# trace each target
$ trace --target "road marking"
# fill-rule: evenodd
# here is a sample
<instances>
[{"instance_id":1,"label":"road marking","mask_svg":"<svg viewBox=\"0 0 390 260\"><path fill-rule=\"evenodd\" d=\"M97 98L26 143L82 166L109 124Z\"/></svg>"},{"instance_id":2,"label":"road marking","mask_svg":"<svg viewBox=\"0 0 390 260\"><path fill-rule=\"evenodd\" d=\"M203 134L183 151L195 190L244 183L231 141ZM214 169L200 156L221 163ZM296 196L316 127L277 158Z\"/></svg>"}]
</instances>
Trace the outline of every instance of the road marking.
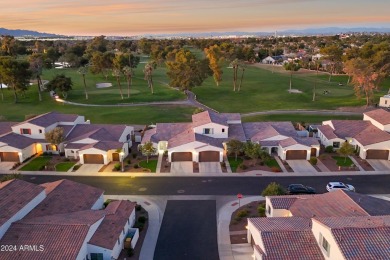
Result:
<instances>
[{"instance_id":1,"label":"road marking","mask_svg":"<svg viewBox=\"0 0 390 260\"><path fill-rule=\"evenodd\" d=\"M144 204L148 205L148 206L152 204L148 203L150 202L144 201Z\"/></svg>"},{"instance_id":2,"label":"road marking","mask_svg":"<svg viewBox=\"0 0 390 260\"><path fill-rule=\"evenodd\" d=\"M180 194L185 192L185 190L179 190L176 192Z\"/></svg>"}]
</instances>

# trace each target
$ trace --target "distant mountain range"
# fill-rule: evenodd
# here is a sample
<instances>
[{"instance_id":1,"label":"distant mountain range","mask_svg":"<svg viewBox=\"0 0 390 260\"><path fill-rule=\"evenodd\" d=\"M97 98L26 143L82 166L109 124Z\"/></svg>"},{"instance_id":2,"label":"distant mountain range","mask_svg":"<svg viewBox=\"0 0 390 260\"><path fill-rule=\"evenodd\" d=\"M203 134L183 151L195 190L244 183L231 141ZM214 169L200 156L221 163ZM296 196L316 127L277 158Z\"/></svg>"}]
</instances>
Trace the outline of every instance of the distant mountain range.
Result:
<instances>
[{"instance_id":1,"label":"distant mountain range","mask_svg":"<svg viewBox=\"0 0 390 260\"><path fill-rule=\"evenodd\" d=\"M9 35L17 37L27 36L40 37L56 37L61 35L47 33L43 33L35 31L18 29L12 30L13 29L0 28L0 35Z\"/></svg>"},{"instance_id":2,"label":"distant mountain range","mask_svg":"<svg viewBox=\"0 0 390 260\"><path fill-rule=\"evenodd\" d=\"M321 28L313 28L290 30L276 31L277 36L286 35L331 35L345 33L374 33L372 32L381 33L390 33L390 28L380 27L358 27L352 28L330 27L325 27ZM233 35L238 36L245 36L249 35L258 36L267 36L274 35L276 32L251 32L233 31L231 32L213 32L191 33L160 34L145 34L144 37L167 37L171 36L176 37L216 37ZM21 30L19 29L15 30L0 28L0 35L9 35L17 37L27 36L40 37L64 37L63 35L51 34L28 30Z\"/></svg>"}]
</instances>

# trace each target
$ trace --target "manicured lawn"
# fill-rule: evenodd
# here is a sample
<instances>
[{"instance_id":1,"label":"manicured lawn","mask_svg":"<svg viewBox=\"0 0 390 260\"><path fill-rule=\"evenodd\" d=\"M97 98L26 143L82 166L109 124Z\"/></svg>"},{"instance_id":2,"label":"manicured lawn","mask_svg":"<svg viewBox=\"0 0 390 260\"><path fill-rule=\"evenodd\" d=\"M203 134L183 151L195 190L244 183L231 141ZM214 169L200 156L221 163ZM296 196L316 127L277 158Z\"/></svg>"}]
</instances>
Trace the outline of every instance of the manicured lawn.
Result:
<instances>
[{"instance_id":1,"label":"manicured lawn","mask_svg":"<svg viewBox=\"0 0 390 260\"><path fill-rule=\"evenodd\" d=\"M228 159L232 172L236 172L236 171L239 166L243 161L243 159L239 157L238 157L236 162L235 157L228 157Z\"/></svg>"},{"instance_id":2,"label":"manicured lawn","mask_svg":"<svg viewBox=\"0 0 390 260\"><path fill-rule=\"evenodd\" d=\"M331 157L337 161L337 165L340 166L344 166L348 167L354 164L350 158L348 156L345 160L345 157L337 156L333 156Z\"/></svg>"},{"instance_id":3,"label":"manicured lawn","mask_svg":"<svg viewBox=\"0 0 390 260\"><path fill-rule=\"evenodd\" d=\"M43 167L50 161L51 157L49 156L40 156L36 158L35 158L27 164L20 169L22 171L38 171L42 169L42 167Z\"/></svg>"},{"instance_id":4,"label":"manicured lawn","mask_svg":"<svg viewBox=\"0 0 390 260\"><path fill-rule=\"evenodd\" d=\"M64 162L62 163L57 163L59 164L55 165L56 171L61 172L66 172L73 167L74 164L75 166L75 162Z\"/></svg>"},{"instance_id":5,"label":"manicured lawn","mask_svg":"<svg viewBox=\"0 0 390 260\"><path fill-rule=\"evenodd\" d=\"M302 122L315 124L313 123L322 123L322 121L331 120L362 120L362 116L360 115L347 115L343 116L337 115L316 115L296 114L278 114L274 115L262 115L250 116L242 117L242 121L244 122L248 122L271 121L283 121Z\"/></svg>"},{"instance_id":6,"label":"manicured lawn","mask_svg":"<svg viewBox=\"0 0 390 260\"><path fill-rule=\"evenodd\" d=\"M156 172L157 162L157 160L153 159L151 160L150 161L149 159L148 164L146 160L142 161L139 162L139 166L143 168L149 169L152 172Z\"/></svg>"},{"instance_id":7,"label":"manicured lawn","mask_svg":"<svg viewBox=\"0 0 390 260\"><path fill-rule=\"evenodd\" d=\"M279 169L280 169L280 167L276 160L272 158L273 159L269 159L265 164L269 167L271 168L275 167Z\"/></svg>"},{"instance_id":8,"label":"manicured lawn","mask_svg":"<svg viewBox=\"0 0 390 260\"><path fill-rule=\"evenodd\" d=\"M347 76L336 76L328 83L326 75L319 77L316 92L316 101L312 102L312 93L315 79L315 75L309 75L304 73L293 75L293 89L298 89L304 93L298 94L291 94L287 91L289 87L289 75L282 70L273 72L265 69L252 66L248 66L245 72L244 78L240 92L233 92L232 68L223 67L223 80L218 87L210 76L202 85L193 89L199 101L215 109L220 112L234 112L245 113L257 111L274 110L311 109L335 109L339 107L357 106L361 106L365 105L365 100L356 98L352 86L339 86L338 82L347 82ZM380 91L375 93L375 101L379 102L379 97L384 95L387 91L388 87L384 88ZM238 75L240 79L241 71ZM382 86L386 86L386 81ZM323 93L328 90L328 94Z\"/></svg>"}]
</instances>

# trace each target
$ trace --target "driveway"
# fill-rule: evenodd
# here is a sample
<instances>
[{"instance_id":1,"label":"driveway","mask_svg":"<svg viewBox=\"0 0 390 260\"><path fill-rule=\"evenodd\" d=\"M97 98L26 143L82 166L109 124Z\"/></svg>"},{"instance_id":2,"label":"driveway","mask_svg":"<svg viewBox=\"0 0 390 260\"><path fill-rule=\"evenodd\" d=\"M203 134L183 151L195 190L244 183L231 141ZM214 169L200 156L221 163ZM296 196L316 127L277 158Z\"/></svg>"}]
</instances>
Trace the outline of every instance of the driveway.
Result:
<instances>
[{"instance_id":1,"label":"driveway","mask_svg":"<svg viewBox=\"0 0 390 260\"><path fill-rule=\"evenodd\" d=\"M199 165L199 173L222 173L221 164L218 162L200 162Z\"/></svg>"},{"instance_id":2,"label":"driveway","mask_svg":"<svg viewBox=\"0 0 390 260\"><path fill-rule=\"evenodd\" d=\"M389 171L390 169L390 161L386 160L380 160L368 159L367 162L375 169L373 170L380 171Z\"/></svg>"},{"instance_id":3,"label":"driveway","mask_svg":"<svg viewBox=\"0 0 390 260\"><path fill-rule=\"evenodd\" d=\"M98 171L105 165L101 164L84 164L75 172L82 174L88 174L100 172Z\"/></svg>"},{"instance_id":4,"label":"driveway","mask_svg":"<svg viewBox=\"0 0 390 260\"><path fill-rule=\"evenodd\" d=\"M301 173L317 173L317 170L306 160L287 160L287 162L294 172Z\"/></svg>"},{"instance_id":5,"label":"driveway","mask_svg":"<svg viewBox=\"0 0 390 260\"><path fill-rule=\"evenodd\" d=\"M193 173L193 162L191 161L184 161L180 162L171 162L171 173L183 174L186 173Z\"/></svg>"},{"instance_id":6,"label":"driveway","mask_svg":"<svg viewBox=\"0 0 390 260\"><path fill-rule=\"evenodd\" d=\"M204 259L211 260L215 260L219 259L217 239L216 200L168 200L164 214L161 226L153 259L158 260L170 260L174 259L197 260Z\"/></svg>"},{"instance_id":7,"label":"driveway","mask_svg":"<svg viewBox=\"0 0 390 260\"><path fill-rule=\"evenodd\" d=\"M0 162L0 170L10 170L16 162Z\"/></svg>"}]
</instances>

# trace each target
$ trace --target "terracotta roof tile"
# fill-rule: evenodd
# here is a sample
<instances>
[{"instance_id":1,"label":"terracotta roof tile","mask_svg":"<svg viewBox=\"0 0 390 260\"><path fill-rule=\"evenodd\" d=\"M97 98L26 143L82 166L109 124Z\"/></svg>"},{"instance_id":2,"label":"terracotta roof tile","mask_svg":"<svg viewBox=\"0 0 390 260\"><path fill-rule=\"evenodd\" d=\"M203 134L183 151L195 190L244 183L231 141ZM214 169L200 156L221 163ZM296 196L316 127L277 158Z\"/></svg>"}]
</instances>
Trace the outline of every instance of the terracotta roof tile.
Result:
<instances>
[{"instance_id":1,"label":"terracotta roof tile","mask_svg":"<svg viewBox=\"0 0 390 260\"><path fill-rule=\"evenodd\" d=\"M390 134L384 131L383 131L372 125L370 125L370 126L363 130L361 132L354 136L354 137L357 141L363 145L368 145L382 142L389 141L390 139Z\"/></svg>"},{"instance_id":2,"label":"terracotta roof tile","mask_svg":"<svg viewBox=\"0 0 390 260\"><path fill-rule=\"evenodd\" d=\"M18 124L17 122L0 122L0 136L4 134L8 133L12 131L12 126Z\"/></svg>"},{"instance_id":3,"label":"terracotta roof tile","mask_svg":"<svg viewBox=\"0 0 390 260\"><path fill-rule=\"evenodd\" d=\"M156 134L156 128L151 128L153 129L150 129L144 132L143 138L142 139L141 144L144 144L150 141L152 141L152 139L151 139L154 134Z\"/></svg>"},{"instance_id":4,"label":"terracotta roof tile","mask_svg":"<svg viewBox=\"0 0 390 260\"><path fill-rule=\"evenodd\" d=\"M214 112L209 111L205 111L194 115L192 115L192 123L193 127L196 127L210 123L214 123L226 126L228 125L227 123L227 119L225 116L221 116L221 115Z\"/></svg>"},{"instance_id":5,"label":"terracotta roof tile","mask_svg":"<svg viewBox=\"0 0 390 260\"><path fill-rule=\"evenodd\" d=\"M27 122L38 126L45 127L49 126L55 123L64 122L74 122L79 116L75 114L63 114L56 112L48 112L50 113L43 114L22 122L18 124L28 123Z\"/></svg>"},{"instance_id":6,"label":"terracotta roof tile","mask_svg":"<svg viewBox=\"0 0 390 260\"><path fill-rule=\"evenodd\" d=\"M49 215L69 213L79 211L86 210L90 210L103 193L103 190L87 185L75 182L68 180L60 180L55 182L42 184L42 187L46 188L47 197L34 209L25 217L27 218L31 218Z\"/></svg>"},{"instance_id":7,"label":"terracotta roof tile","mask_svg":"<svg viewBox=\"0 0 390 260\"><path fill-rule=\"evenodd\" d=\"M388 111L384 109L375 109L377 110L373 110L368 112L363 113L367 116L368 116L378 122L384 125L390 124L390 111Z\"/></svg>"},{"instance_id":8,"label":"terracotta roof tile","mask_svg":"<svg viewBox=\"0 0 390 260\"><path fill-rule=\"evenodd\" d=\"M136 203L128 201L123 200L121 201L114 201L110 202L105 210L106 215L104 219L88 243L94 245L109 249L113 249L128 220L136 205Z\"/></svg>"},{"instance_id":9,"label":"terracotta roof tile","mask_svg":"<svg viewBox=\"0 0 390 260\"><path fill-rule=\"evenodd\" d=\"M246 137L246 138L256 142L257 141L261 141L278 135L282 135L290 137L294 137L298 135L297 134L294 127L291 122L255 122L251 123L242 123Z\"/></svg>"},{"instance_id":10,"label":"terracotta roof tile","mask_svg":"<svg viewBox=\"0 0 390 260\"><path fill-rule=\"evenodd\" d=\"M242 126L242 124L229 124L228 129L228 139L235 139L244 142L246 141L246 136L244 130Z\"/></svg>"},{"instance_id":11,"label":"terracotta roof tile","mask_svg":"<svg viewBox=\"0 0 390 260\"><path fill-rule=\"evenodd\" d=\"M323 126L319 126L317 129L329 140L333 139L338 138L334 132L334 130L331 126L327 125L321 125Z\"/></svg>"},{"instance_id":12,"label":"terracotta roof tile","mask_svg":"<svg viewBox=\"0 0 390 260\"><path fill-rule=\"evenodd\" d=\"M45 140L38 139L34 139L21 135L10 132L12 133L9 133L0 137L0 142L6 143L9 146L19 149L23 149L35 143L40 142L47 143L47 141Z\"/></svg>"},{"instance_id":13,"label":"terracotta roof tile","mask_svg":"<svg viewBox=\"0 0 390 260\"><path fill-rule=\"evenodd\" d=\"M77 124L67 137L66 140L68 142L74 142L86 138L90 138L101 141L119 141L119 139L123 133L127 125L95 124Z\"/></svg>"},{"instance_id":14,"label":"terracotta roof tile","mask_svg":"<svg viewBox=\"0 0 390 260\"><path fill-rule=\"evenodd\" d=\"M273 217L271 218L248 218L248 223L253 224L255 228L263 232L268 231L294 231L311 230L311 219L298 217Z\"/></svg>"},{"instance_id":15,"label":"terracotta roof tile","mask_svg":"<svg viewBox=\"0 0 390 260\"><path fill-rule=\"evenodd\" d=\"M167 141L173 137L186 131L192 130L192 124L190 123L158 123L156 126L156 134L152 135L151 140L156 143L160 141Z\"/></svg>"},{"instance_id":16,"label":"terracotta roof tile","mask_svg":"<svg viewBox=\"0 0 390 260\"><path fill-rule=\"evenodd\" d=\"M0 183L0 226L2 225L29 203L42 192L45 191L43 187L24 181L16 179Z\"/></svg>"}]
</instances>

